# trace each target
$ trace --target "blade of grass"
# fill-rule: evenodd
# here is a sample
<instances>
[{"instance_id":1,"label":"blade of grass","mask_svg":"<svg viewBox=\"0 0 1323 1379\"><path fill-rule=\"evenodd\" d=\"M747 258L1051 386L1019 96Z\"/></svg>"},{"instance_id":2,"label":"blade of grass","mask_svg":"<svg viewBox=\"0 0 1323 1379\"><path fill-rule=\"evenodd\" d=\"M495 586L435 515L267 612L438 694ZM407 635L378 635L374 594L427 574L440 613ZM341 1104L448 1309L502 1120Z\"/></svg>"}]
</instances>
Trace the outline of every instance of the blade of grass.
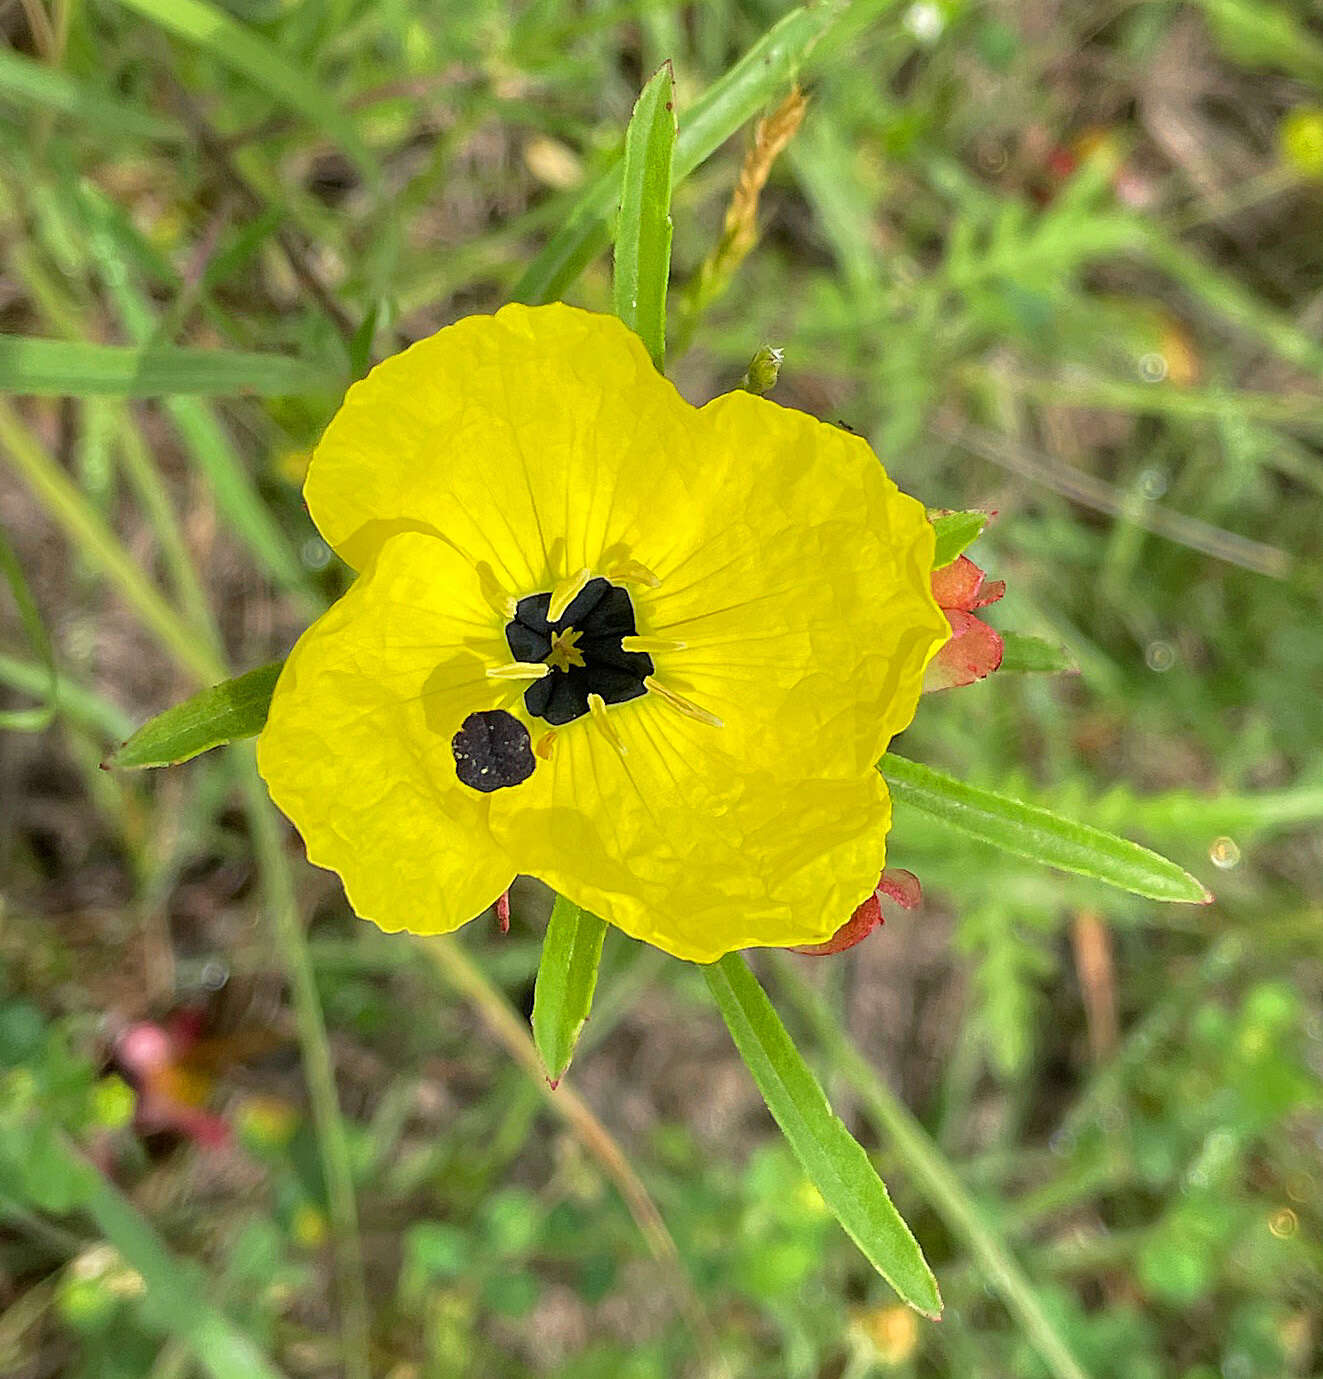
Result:
<instances>
[{"instance_id":1,"label":"blade of grass","mask_svg":"<svg viewBox=\"0 0 1323 1379\"><path fill-rule=\"evenodd\" d=\"M45 701L38 706L0 712L0 729L41 732L49 725L55 716L59 690L59 681L52 647L45 626L19 562L2 529L0 529L0 572L8 583L29 645L37 657L41 668L40 687L34 692Z\"/></svg>"},{"instance_id":2,"label":"blade of grass","mask_svg":"<svg viewBox=\"0 0 1323 1379\"><path fill-rule=\"evenodd\" d=\"M552 1088L556 1087L571 1061L576 1042L591 1009L606 927L604 922L563 897L557 895L548 924L537 975L531 1022L536 1045Z\"/></svg>"},{"instance_id":3,"label":"blade of grass","mask_svg":"<svg viewBox=\"0 0 1323 1379\"><path fill-rule=\"evenodd\" d=\"M307 577L285 534L271 514L213 409L198 398L174 396L163 401L199 468L206 474L220 509L266 571L282 589L299 593L311 613L312 603ZM140 237L130 222L94 189L82 187L78 198L79 218L87 230L90 249L132 340L145 349L162 342L156 339L160 326L145 294L136 287L122 267L125 256L138 247Z\"/></svg>"},{"instance_id":4,"label":"blade of grass","mask_svg":"<svg viewBox=\"0 0 1323 1379\"><path fill-rule=\"evenodd\" d=\"M304 1067L321 1154L336 1249L334 1256L346 1379L371 1379L370 1350L370 1318L350 1154L337 1094L334 1069L319 992L300 917L290 867L283 849L282 826L257 772L255 753L251 743L231 747L257 863L267 915L273 928L282 962L290 981Z\"/></svg>"},{"instance_id":5,"label":"blade of grass","mask_svg":"<svg viewBox=\"0 0 1323 1379\"><path fill-rule=\"evenodd\" d=\"M0 392L38 396L74 396L105 395L141 398L179 394L228 396L243 392L263 396L285 396L334 391L339 382L334 372L292 358L248 352L165 346L128 347L9 335L0 337Z\"/></svg>"},{"instance_id":6,"label":"blade of grass","mask_svg":"<svg viewBox=\"0 0 1323 1379\"><path fill-rule=\"evenodd\" d=\"M942 1303L936 1282L910 1230L891 1201L867 1154L832 1110L822 1090L742 956L734 952L703 969L711 991L740 1054L795 1155L830 1210L876 1270L908 1305L934 1320L940 1317Z\"/></svg>"},{"instance_id":7,"label":"blade of grass","mask_svg":"<svg viewBox=\"0 0 1323 1379\"><path fill-rule=\"evenodd\" d=\"M203 684L223 676L208 648L178 616L155 585L143 573L62 468L51 457L8 402L0 396L0 442L12 468L23 478L42 506L64 530L80 554L107 574L124 600L177 662Z\"/></svg>"},{"instance_id":8,"label":"blade of grass","mask_svg":"<svg viewBox=\"0 0 1323 1379\"><path fill-rule=\"evenodd\" d=\"M614 309L618 317L641 337L658 371L664 370L667 296L672 234L670 208L673 154L676 136L675 87L672 65L667 61L643 88L627 129L623 162L621 201L615 239L614 280Z\"/></svg>"},{"instance_id":9,"label":"blade of grass","mask_svg":"<svg viewBox=\"0 0 1323 1379\"><path fill-rule=\"evenodd\" d=\"M89 1192L83 1204L109 1242L144 1281L152 1319L187 1348L202 1369L213 1379L280 1379L281 1374L250 1337L209 1302L201 1270L174 1257L151 1226L124 1195L72 1146L54 1139L55 1150L69 1158L71 1170L83 1169Z\"/></svg>"},{"instance_id":10,"label":"blade of grass","mask_svg":"<svg viewBox=\"0 0 1323 1379\"><path fill-rule=\"evenodd\" d=\"M1019 857L1107 883L1127 891L1160 901L1202 904L1211 902L1212 896L1194 877L1166 858L1125 839L1061 817L1046 810L965 783L889 752L880 765L897 803L914 807L948 826Z\"/></svg>"},{"instance_id":11,"label":"blade of grass","mask_svg":"<svg viewBox=\"0 0 1323 1379\"><path fill-rule=\"evenodd\" d=\"M673 184L678 184L789 83L812 47L849 9L826 4L793 9L764 34L745 55L688 108L674 147ZM512 298L532 305L556 299L610 239L605 222L620 194L623 168L619 163L588 188L512 290Z\"/></svg>"},{"instance_id":12,"label":"blade of grass","mask_svg":"<svg viewBox=\"0 0 1323 1379\"><path fill-rule=\"evenodd\" d=\"M849 1081L880 1128L890 1137L897 1154L931 1205L974 1256L1056 1379L1088 1379L1044 1308L1037 1293L997 1234L988 1226L949 1163L918 1122L849 1040L821 995L810 988L795 971L791 961L780 953L772 955L779 982L814 1033L833 1069Z\"/></svg>"},{"instance_id":13,"label":"blade of grass","mask_svg":"<svg viewBox=\"0 0 1323 1379\"><path fill-rule=\"evenodd\" d=\"M117 706L71 679L67 673L61 673L56 682L56 704L58 713L105 741L123 740L132 729L132 722ZM0 653L0 682L23 693L36 697L44 693L47 682L47 673L44 666Z\"/></svg>"},{"instance_id":14,"label":"blade of grass","mask_svg":"<svg viewBox=\"0 0 1323 1379\"><path fill-rule=\"evenodd\" d=\"M277 101L300 113L323 132L339 143L374 190L379 184L380 174L375 160L362 141L352 121L326 94L324 86L292 64L271 43L204 0L119 0L120 5L145 17L180 38L199 47L223 65L243 75Z\"/></svg>"},{"instance_id":15,"label":"blade of grass","mask_svg":"<svg viewBox=\"0 0 1323 1379\"><path fill-rule=\"evenodd\" d=\"M186 136L183 128L175 121L154 116L136 107L117 100L88 84L52 67L4 48L0 50L0 95L24 106L34 106L68 116L84 124L97 134L119 134L140 139L179 142Z\"/></svg>"},{"instance_id":16,"label":"blade of grass","mask_svg":"<svg viewBox=\"0 0 1323 1379\"><path fill-rule=\"evenodd\" d=\"M132 769L179 764L217 746L257 734L265 723L274 687L283 663L273 662L220 683L167 710L146 722L106 760L108 768Z\"/></svg>"}]
</instances>

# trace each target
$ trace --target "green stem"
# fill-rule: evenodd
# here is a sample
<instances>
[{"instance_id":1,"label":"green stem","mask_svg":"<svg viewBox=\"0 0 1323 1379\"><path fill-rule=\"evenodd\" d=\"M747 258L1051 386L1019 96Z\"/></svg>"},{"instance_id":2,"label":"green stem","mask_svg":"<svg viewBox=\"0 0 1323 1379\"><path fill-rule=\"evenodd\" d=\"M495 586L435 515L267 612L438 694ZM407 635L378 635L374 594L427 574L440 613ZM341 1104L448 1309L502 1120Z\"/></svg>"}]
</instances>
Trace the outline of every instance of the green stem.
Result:
<instances>
[{"instance_id":1,"label":"green stem","mask_svg":"<svg viewBox=\"0 0 1323 1379\"><path fill-rule=\"evenodd\" d=\"M299 917L291 872L282 848L281 827L256 770L254 745L247 742L235 744L229 750L242 767L237 773L262 882L263 895L283 963L289 976L303 1062L327 1186L329 1211L336 1245L335 1257L346 1379L370 1379L370 1322L351 1162L336 1090L332 1058L322 1008L306 940Z\"/></svg>"},{"instance_id":2,"label":"green stem","mask_svg":"<svg viewBox=\"0 0 1323 1379\"><path fill-rule=\"evenodd\" d=\"M820 1042L833 1066L849 1079L878 1125L887 1133L917 1185L953 1233L963 1240L1056 1379L1089 1379L1042 1306L1029 1279L982 1216L953 1169L910 1111L896 1098L873 1067L858 1052L838 1024L823 998L804 982L784 955L772 954L779 983Z\"/></svg>"}]
</instances>

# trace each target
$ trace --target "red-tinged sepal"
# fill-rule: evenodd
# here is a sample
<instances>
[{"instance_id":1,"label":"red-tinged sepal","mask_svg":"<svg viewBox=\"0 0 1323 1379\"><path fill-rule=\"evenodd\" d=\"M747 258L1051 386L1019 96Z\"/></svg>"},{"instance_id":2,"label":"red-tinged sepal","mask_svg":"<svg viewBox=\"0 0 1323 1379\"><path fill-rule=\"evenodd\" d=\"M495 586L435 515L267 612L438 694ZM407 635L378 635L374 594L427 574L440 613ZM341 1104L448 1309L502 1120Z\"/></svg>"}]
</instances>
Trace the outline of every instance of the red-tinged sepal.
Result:
<instances>
[{"instance_id":1,"label":"red-tinged sepal","mask_svg":"<svg viewBox=\"0 0 1323 1379\"><path fill-rule=\"evenodd\" d=\"M1006 588L1004 580L987 580L985 572L967 556L961 555L952 563L932 572L931 580L932 592L939 606L946 612L954 610L968 612L987 606L1003 597Z\"/></svg>"},{"instance_id":2,"label":"red-tinged sepal","mask_svg":"<svg viewBox=\"0 0 1323 1379\"><path fill-rule=\"evenodd\" d=\"M966 686L989 675L1001 665L1005 644L998 633L973 615L973 610L985 607L1001 598L1005 592L1005 581L987 579L984 571L967 556L961 555L955 561L933 572L931 577L933 594L951 626L952 634L927 668L923 688L925 693Z\"/></svg>"},{"instance_id":3,"label":"red-tinged sepal","mask_svg":"<svg viewBox=\"0 0 1323 1379\"><path fill-rule=\"evenodd\" d=\"M922 903L922 890L920 881L914 873L902 868L886 868L881 875L875 895L885 896L907 911L915 909Z\"/></svg>"},{"instance_id":4,"label":"red-tinged sepal","mask_svg":"<svg viewBox=\"0 0 1323 1379\"><path fill-rule=\"evenodd\" d=\"M503 935L509 933L511 913L509 887L496 900L494 907L499 929Z\"/></svg>"},{"instance_id":5,"label":"red-tinged sepal","mask_svg":"<svg viewBox=\"0 0 1323 1379\"><path fill-rule=\"evenodd\" d=\"M952 637L939 651L925 672L923 692L927 693L966 686L989 675L1000 666L1004 653L1004 641L995 630L968 612L946 609L946 615L952 627Z\"/></svg>"},{"instance_id":6,"label":"red-tinged sepal","mask_svg":"<svg viewBox=\"0 0 1323 1379\"><path fill-rule=\"evenodd\" d=\"M880 901L884 895L906 909L913 909L920 903L922 896L920 883L914 873L898 868L889 868L884 870L874 891L853 913L828 941L818 944L795 947L791 951L802 955L825 956L842 952L858 944L884 922Z\"/></svg>"}]
</instances>

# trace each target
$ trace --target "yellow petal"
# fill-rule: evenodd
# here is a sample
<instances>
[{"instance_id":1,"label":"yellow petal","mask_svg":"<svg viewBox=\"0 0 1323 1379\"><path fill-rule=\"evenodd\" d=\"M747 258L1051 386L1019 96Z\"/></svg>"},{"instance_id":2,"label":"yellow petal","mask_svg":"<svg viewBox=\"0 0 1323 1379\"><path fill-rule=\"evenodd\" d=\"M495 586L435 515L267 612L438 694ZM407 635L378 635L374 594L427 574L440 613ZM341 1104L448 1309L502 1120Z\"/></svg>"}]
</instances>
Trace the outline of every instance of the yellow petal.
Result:
<instances>
[{"instance_id":1,"label":"yellow petal","mask_svg":"<svg viewBox=\"0 0 1323 1379\"><path fill-rule=\"evenodd\" d=\"M876 770L859 779L795 782L752 771L720 750L721 730L684 718L651 695L607 710L616 743L583 718L558 730L553 754L523 786L493 794L489 825L519 867L633 936L690 961L709 962L740 947L811 944L828 939L875 886L884 864L890 809L884 784Z\"/></svg>"},{"instance_id":2,"label":"yellow petal","mask_svg":"<svg viewBox=\"0 0 1323 1379\"><path fill-rule=\"evenodd\" d=\"M310 512L326 540L350 565L359 568L389 535L401 530L437 530L475 562L487 560L497 580L516 596L552 588L586 568L600 573L608 550L616 560L651 530L655 500L670 488L679 507L681 475L668 475L669 457L692 450L688 429L695 412L656 371L639 339L617 320L557 304L535 309L512 303L492 316L468 317L379 365L353 386L315 451L304 492Z\"/></svg>"},{"instance_id":3,"label":"yellow petal","mask_svg":"<svg viewBox=\"0 0 1323 1379\"><path fill-rule=\"evenodd\" d=\"M510 656L475 572L453 549L435 538L408 533L392 538L344 597L302 635L282 670L258 747L258 763L273 798L302 833L310 861L339 873L354 911L385 929L430 933L449 932L481 912L508 886L516 870L487 829L488 799L458 783L450 740L468 713L498 705L522 688L486 678L485 667Z\"/></svg>"},{"instance_id":4,"label":"yellow petal","mask_svg":"<svg viewBox=\"0 0 1323 1379\"><path fill-rule=\"evenodd\" d=\"M926 665L950 634L930 589L933 532L921 504L898 491L867 444L856 436L743 392L721 397L701 410L703 472L690 481L691 526L684 555L653 562L661 587L636 595L641 635L682 640L683 649L657 656L657 680L722 720L725 750L754 768L795 778L860 774L870 770L894 734L911 722Z\"/></svg>"}]
</instances>

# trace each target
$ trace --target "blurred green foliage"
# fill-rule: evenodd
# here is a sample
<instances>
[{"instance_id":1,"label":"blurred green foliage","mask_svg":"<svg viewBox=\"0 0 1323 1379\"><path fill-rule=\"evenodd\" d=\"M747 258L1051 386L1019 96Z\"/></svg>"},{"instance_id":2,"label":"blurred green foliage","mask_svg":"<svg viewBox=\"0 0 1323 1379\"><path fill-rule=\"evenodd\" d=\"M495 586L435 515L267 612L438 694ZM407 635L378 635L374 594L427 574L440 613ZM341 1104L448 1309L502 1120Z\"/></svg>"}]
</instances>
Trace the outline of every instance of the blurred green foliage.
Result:
<instances>
[{"instance_id":1,"label":"blurred green foliage","mask_svg":"<svg viewBox=\"0 0 1323 1379\"><path fill-rule=\"evenodd\" d=\"M899 810L888 856L923 877L928 906L808 972L931 1135L1082 1370L1095 1379L1272 1379L1323 1374L1322 963L1320 956L1319 526L1323 482L1318 139L1323 25L1309 0L1115 5L841 3L801 71L812 105L762 198L760 243L670 370L694 401L735 386L760 346L786 350L777 398L868 434L900 483L934 507L999 509L973 555L1009 588L990 620L1067 646L1079 676L1005 676L924 702L905 755L1151 843L1213 884L1215 907L1171 909L1032 868ZM619 147L639 87L670 57L682 139L687 108L790 8L761 0L679 3L196 0L33 0L0 16L0 217L5 332L79 344L205 348L288 357L319 384L293 397L139 399L127 386L3 410L2 448L36 443L192 631L196 655L243 669L276 657L342 579L299 504L301 465L351 375L458 314L497 306ZM137 605L115 599L89 549L62 545L59 509L3 469L0 515L60 668L53 729L4 737L0 1012L0 1368L19 1375L182 1376L196 1365L135 1261L107 1243L90 1193L107 1169L229 1320L290 1376L348 1373L330 1246L335 1227L285 985L227 763L209 758L155 780L98 771L117 739L186 690ZM582 1122L569 1120L417 951L352 920L332 886L300 869L298 892L337 1068L366 1269L373 1375L792 1376L796 1379L1049 1374L1042 1353L883 1133L866 1139L938 1274L949 1306L941 1326L909 1321L823 1210L747 1089L694 973L609 933L596 1006L569 1079L621 1144L675 1240L681 1275L649 1252ZM231 1127L222 1147L142 1118L142 1088L119 1051L125 1028L201 1010L206 1032L171 1055L187 1096ZM673 277L683 290L714 244L747 141L737 137L675 188ZM461 937L495 987L526 1013L546 904L526 891L507 940L477 925ZM8 710L45 703L50 685L18 602L5 606L0 671ZM609 255L598 256L566 295L599 310L611 305ZM824 1064L835 1105L852 1108L857 1088Z\"/></svg>"}]
</instances>

